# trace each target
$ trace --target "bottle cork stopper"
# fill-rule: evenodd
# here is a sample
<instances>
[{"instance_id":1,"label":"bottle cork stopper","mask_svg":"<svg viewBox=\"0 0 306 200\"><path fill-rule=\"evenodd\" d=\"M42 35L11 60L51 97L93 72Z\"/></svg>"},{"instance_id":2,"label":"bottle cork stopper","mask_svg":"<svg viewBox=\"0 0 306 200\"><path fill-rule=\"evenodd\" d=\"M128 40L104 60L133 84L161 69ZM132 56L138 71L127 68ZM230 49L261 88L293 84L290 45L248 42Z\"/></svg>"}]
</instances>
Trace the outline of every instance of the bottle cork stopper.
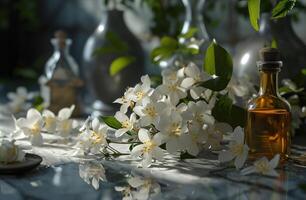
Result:
<instances>
[{"instance_id":1,"label":"bottle cork stopper","mask_svg":"<svg viewBox=\"0 0 306 200\"><path fill-rule=\"evenodd\" d=\"M264 62L279 61L281 60L280 54L279 50L274 48L268 47L264 48L262 48L259 52L260 60Z\"/></svg>"},{"instance_id":2,"label":"bottle cork stopper","mask_svg":"<svg viewBox=\"0 0 306 200\"><path fill-rule=\"evenodd\" d=\"M59 30L55 32L54 36L58 41L59 46L62 48L66 46L67 33L61 30Z\"/></svg>"}]
</instances>

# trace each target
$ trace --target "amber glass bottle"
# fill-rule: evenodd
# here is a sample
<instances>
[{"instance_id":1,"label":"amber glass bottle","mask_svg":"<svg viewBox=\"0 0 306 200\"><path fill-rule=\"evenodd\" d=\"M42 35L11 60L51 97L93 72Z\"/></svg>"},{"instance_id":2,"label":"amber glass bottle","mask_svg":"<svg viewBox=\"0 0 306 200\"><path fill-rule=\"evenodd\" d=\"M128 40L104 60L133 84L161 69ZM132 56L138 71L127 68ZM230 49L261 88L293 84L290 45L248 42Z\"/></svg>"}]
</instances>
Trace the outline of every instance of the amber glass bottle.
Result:
<instances>
[{"instance_id":1,"label":"amber glass bottle","mask_svg":"<svg viewBox=\"0 0 306 200\"><path fill-rule=\"evenodd\" d=\"M282 163L286 160L290 152L290 119L291 121L290 107L289 103L279 95L278 88L278 73L282 67L282 63L280 60L280 55L277 49L269 48L264 48L260 50L260 60L257 64L260 72L260 87L259 94L248 102L248 111L247 122L245 130L246 136L246 142L250 149L249 156L249 160L254 160L264 156L270 159L276 154L280 154Z\"/></svg>"}]
</instances>

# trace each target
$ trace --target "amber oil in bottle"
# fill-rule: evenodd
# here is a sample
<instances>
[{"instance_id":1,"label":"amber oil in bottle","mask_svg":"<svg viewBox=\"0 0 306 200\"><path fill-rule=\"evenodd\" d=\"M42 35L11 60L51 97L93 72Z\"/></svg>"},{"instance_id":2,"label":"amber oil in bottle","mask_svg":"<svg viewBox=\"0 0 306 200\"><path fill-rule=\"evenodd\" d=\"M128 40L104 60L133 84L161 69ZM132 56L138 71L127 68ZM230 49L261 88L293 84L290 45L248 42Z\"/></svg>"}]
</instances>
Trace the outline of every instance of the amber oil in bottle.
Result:
<instances>
[{"instance_id":1,"label":"amber oil in bottle","mask_svg":"<svg viewBox=\"0 0 306 200\"><path fill-rule=\"evenodd\" d=\"M278 74L282 66L282 62L280 60L280 55L277 49L269 48L264 48L260 50L260 56L261 60L257 63L260 74L260 87L259 94L248 102L248 111L246 129L245 127L246 143L250 147L249 160L254 161L252 160L258 159L264 156L270 159L276 154L280 154L282 164L288 158L290 151L290 120L291 122L290 106L288 102L279 95L278 88Z\"/></svg>"}]
</instances>

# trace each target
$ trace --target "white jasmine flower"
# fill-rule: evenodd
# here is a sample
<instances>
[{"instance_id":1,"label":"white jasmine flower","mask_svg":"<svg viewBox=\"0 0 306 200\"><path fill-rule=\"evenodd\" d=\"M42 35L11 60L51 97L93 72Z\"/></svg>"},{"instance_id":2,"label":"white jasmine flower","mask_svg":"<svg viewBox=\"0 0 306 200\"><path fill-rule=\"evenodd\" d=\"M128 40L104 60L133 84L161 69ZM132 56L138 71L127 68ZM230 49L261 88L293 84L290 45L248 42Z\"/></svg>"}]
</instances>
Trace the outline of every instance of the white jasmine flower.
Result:
<instances>
[{"instance_id":1,"label":"white jasmine flower","mask_svg":"<svg viewBox=\"0 0 306 200\"><path fill-rule=\"evenodd\" d=\"M106 181L105 170L103 166L101 164L93 162L89 162L91 163L81 164L79 167L79 174L82 179L87 183L90 184L97 190L99 189L99 181Z\"/></svg>"},{"instance_id":2,"label":"white jasmine flower","mask_svg":"<svg viewBox=\"0 0 306 200\"><path fill-rule=\"evenodd\" d=\"M181 86L187 89L194 85L195 84L204 81L208 80L210 77L209 75L204 72L201 72L198 66L197 67L194 63L190 63L187 67L184 68L184 72L187 77L182 81Z\"/></svg>"},{"instance_id":3,"label":"white jasmine flower","mask_svg":"<svg viewBox=\"0 0 306 200\"><path fill-rule=\"evenodd\" d=\"M167 115L162 115L159 123L156 128L160 131L164 138L166 142L166 147L167 151L173 154L174 154L178 151L184 149L185 145L183 140L181 136L187 132L187 124L182 122L184 121L183 120L181 116L178 112L174 111Z\"/></svg>"},{"instance_id":4,"label":"white jasmine flower","mask_svg":"<svg viewBox=\"0 0 306 200\"><path fill-rule=\"evenodd\" d=\"M32 98L33 98L33 93L28 93L27 89L24 87L18 87L16 90L16 92L9 92L7 95L9 102L7 105L10 112L15 113L16 113L27 110L30 106L30 104L26 102L28 100Z\"/></svg>"},{"instance_id":5,"label":"white jasmine flower","mask_svg":"<svg viewBox=\"0 0 306 200\"><path fill-rule=\"evenodd\" d=\"M43 120L41 114L35 109L30 109L27 113L27 114L26 118L21 118L17 120L16 124L17 128L21 130L26 136L28 136L32 144L33 145L37 146L42 145L43 141L43 139L41 133L43 126Z\"/></svg>"},{"instance_id":6,"label":"white jasmine flower","mask_svg":"<svg viewBox=\"0 0 306 200\"><path fill-rule=\"evenodd\" d=\"M196 125L200 127L203 127L204 124L213 124L214 122L214 118L211 114L211 106L205 102L203 101L199 101L197 102L190 102L188 103L188 107L186 111L182 113L182 114L184 121L188 121L194 125Z\"/></svg>"},{"instance_id":7,"label":"white jasmine flower","mask_svg":"<svg viewBox=\"0 0 306 200\"><path fill-rule=\"evenodd\" d=\"M45 122L44 130L45 128L47 132L54 132L56 131L57 123L57 118L53 112L49 110L44 110L42 114L43 118Z\"/></svg>"},{"instance_id":8,"label":"white jasmine flower","mask_svg":"<svg viewBox=\"0 0 306 200\"><path fill-rule=\"evenodd\" d=\"M102 125L96 117L91 123L89 123L85 122L85 126L86 126L80 136L80 146L84 152L89 152L93 154L96 154L100 152L101 148L104 148L107 144L106 138L108 129L106 125Z\"/></svg>"},{"instance_id":9,"label":"white jasmine flower","mask_svg":"<svg viewBox=\"0 0 306 200\"><path fill-rule=\"evenodd\" d=\"M130 87L125 91L125 92L123 97L117 99L113 102L116 103L121 104L120 111L120 112L125 113L126 113L129 107L133 108L135 103L132 101L132 97L134 88Z\"/></svg>"},{"instance_id":10,"label":"white jasmine flower","mask_svg":"<svg viewBox=\"0 0 306 200\"><path fill-rule=\"evenodd\" d=\"M193 85L192 87L191 85L190 91L189 89L191 97L195 100L197 100L201 98L207 100L207 101L212 99L213 97L215 100L215 96L213 95L213 91L209 89L207 89L201 86Z\"/></svg>"},{"instance_id":11,"label":"white jasmine flower","mask_svg":"<svg viewBox=\"0 0 306 200\"><path fill-rule=\"evenodd\" d=\"M178 74L178 71L177 71L173 69L166 69L162 71L162 74L163 82L176 82L181 78Z\"/></svg>"},{"instance_id":12,"label":"white jasmine flower","mask_svg":"<svg viewBox=\"0 0 306 200\"><path fill-rule=\"evenodd\" d=\"M218 122L213 125L209 125L204 127L206 131L204 133L204 140L206 141L204 147L204 148L212 150L220 150L221 148L221 144L220 144L223 139L223 135L226 133L229 133L233 131L231 126L229 124L225 123L220 123Z\"/></svg>"},{"instance_id":13,"label":"white jasmine flower","mask_svg":"<svg viewBox=\"0 0 306 200\"><path fill-rule=\"evenodd\" d=\"M14 162L19 161L19 162L24 160L25 154L19 147L15 145L15 141L7 138L0 138L0 163L8 164Z\"/></svg>"},{"instance_id":14,"label":"white jasmine flower","mask_svg":"<svg viewBox=\"0 0 306 200\"><path fill-rule=\"evenodd\" d=\"M130 115L130 118L128 118L128 116L121 112L116 112L115 117L121 124L123 126L120 129L116 130L115 135L116 137L120 137L125 133L129 131L132 131L135 127L137 121L135 112Z\"/></svg>"},{"instance_id":15,"label":"white jasmine flower","mask_svg":"<svg viewBox=\"0 0 306 200\"><path fill-rule=\"evenodd\" d=\"M225 151L221 151L219 154L219 161L222 162L227 162L232 160L235 159L234 163L236 168L239 169L242 167L246 160L247 159L249 147L245 144L244 143L244 133L242 128L240 127L236 127L233 133L233 139L230 143L229 146L229 150Z\"/></svg>"},{"instance_id":16,"label":"white jasmine flower","mask_svg":"<svg viewBox=\"0 0 306 200\"><path fill-rule=\"evenodd\" d=\"M135 157L137 157L142 156L143 160L142 161L142 166L144 167L148 167L152 164L152 159L154 158L158 160L162 160L164 154L162 150L159 146L161 145L162 137L159 133L157 134L152 137L147 129L140 129L138 133L139 140L144 144L142 144L137 146L132 149L131 155Z\"/></svg>"},{"instance_id":17,"label":"white jasmine flower","mask_svg":"<svg viewBox=\"0 0 306 200\"><path fill-rule=\"evenodd\" d=\"M161 192L161 188L159 184L155 181L154 180L149 178L145 178L137 176L138 177L133 177L128 180L128 182L131 187L136 189L137 190L132 193L134 199L141 200L146 200L152 198Z\"/></svg>"},{"instance_id":18,"label":"white jasmine flower","mask_svg":"<svg viewBox=\"0 0 306 200\"><path fill-rule=\"evenodd\" d=\"M184 142L185 146L185 150L191 155L196 156L200 151L205 141L205 134L203 129L196 126L190 125L188 128L188 134L184 134L182 135L182 139Z\"/></svg>"},{"instance_id":19,"label":"white jasmine flower","mask_svg":"<svg viewBox=\"0 0 306 200\"><path fill-rule=\"evenodd\" d=\"M279 175L276 171L275 169L278 165L280 159L280 155L278 154L277 153L270 161L265 157L263 157L258 160L254 162L254 165L241 170L241 174L244 175L250 174L253 173L257 173L270 176L278 177Z\"/></svg>"},{"instance_id":20,"label":"white jasmine flower","mask_svg":"<svg viewBox=\"0 0 306 200\"><path fill-rule=\"evenodd\" d=\"M187 95L186 90L180 86L180 81L173 81L165 80L162 85L158 86L156 89L160 94L168 96L173 105L177 105L179 102L179 100L185 98Z\"/></svg>"},{"instance_id":21,"label":"white jasmine flower","mask_svg":"<svg viewBox=\"0 0 306 200\"><path fill-rule=\"evenodd\" d=\"M15 93L13 92L9 92L7 95L8 99L12 101L14 101L18 99L23 102L32 98L33 97L33 93L28 93L27 89L26 88L21 86L17 88Z\"/></svg>"},{"instance_id":22,"label":"white jasmine flower","mask_svg":"<svg viewBox=\"0 0 306 200\"><path fill-rule=\"evenodd\" d=\"M133 200L133 194L132 187L130 186L123 187L117 186L115 186L115 190L121 193L123 197L122 200Z\"/></svg>"},{"instance_id":23,"label":"white jasmine flower","mask_svg":"<svg viewBox=\"0 0 306 200\"><path fill-rule=\"evenodd\" d=\"M152 93L153 89L151 87L151 81L148 75L144 75L146 76L142 76L141 79L142 83L141 84L137 84L133 90L133 92L131 98L136 104L137 105L141 105L145 102L149 100L149 97Z\"/></svg>"},{"instance_id":24,"label":"white jasmine flower","mask_svg":"<svg viewBox=\"0 0 306 200\"><path fill-rule=\"evenodd\" d=\"M165 110L167 106L167 104L163 102L155 102L151 101L146 103L142 106L137 106L134 108L134 112L140 117L139 121L141 126L145 127L151 124L157 125L160 118L160 116Z\"/></svg>"},{"instance_id":25,"label":"white jasmine flower","mask_svg":"<svg viewBox=\"0 0 306 200\"><path fill-rule=\"evenodd\" d=\"M250 80L244 77L243 77L239 79L232 78L228 85L226 90L225 90L220 93L228 93L229 97L234 100L235 103L238 97L245 99L248 99L251 95L256 93L256 91L253 84L252 84Z\"/></svg>"},{"instance_id":26,"label":"white jasmine flower","mask_svg":"<svg viewBox=\"0 0 306 200\"><path fill-rule=\"evenodd\" d=\"M75 105L73 105L69 108L64 108L59 111L57 118L58 119L57 123L57 127L56 129L59 134L64 137L66 137L70 135L73 129L73 120L69 119L71 116L75 108Z\"/></svg>"}]
</instances>

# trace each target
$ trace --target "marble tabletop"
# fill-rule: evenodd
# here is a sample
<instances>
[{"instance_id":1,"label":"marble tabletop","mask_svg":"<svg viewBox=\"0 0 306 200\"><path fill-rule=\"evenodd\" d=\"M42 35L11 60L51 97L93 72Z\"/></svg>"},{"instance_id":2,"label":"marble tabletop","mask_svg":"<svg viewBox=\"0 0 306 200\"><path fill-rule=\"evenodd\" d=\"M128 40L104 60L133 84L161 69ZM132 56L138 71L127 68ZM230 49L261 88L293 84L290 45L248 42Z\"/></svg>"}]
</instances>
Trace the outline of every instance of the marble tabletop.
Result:
<instances>
[{"instance_id":1,"label":"marble tabletop","mask_svg":"<svg viewBox=\"0 0 306 200\"><path fill-rule=\"evenodd\" d=\"M163 162L157 162L147 169L139 168L136 161L128 156L124 156L114 159L99 158L83 160L66 159L66 154L60 152L69 151L61 147L61 151L50 145L42 148L32 149L32 152L41 155L44 159L43 164L29 173L21 175L0 175L0 200L46 200L63 199L67 200L84 199L88 200L115 199L132 199L131 194L134 199L231 199L306 199L306 166L299 165L289 161L284 167L278 169L280 177L274 178L256 175L241 176L239 172L235 169L230 167L220 165L217 159L217 155L213 153L202 152L198 159L188 159L182 160L175 156L167 155ZM47 159L54 151L61 155L60 159L51 162ZM6 119L0 119L0 131L5 126L9 127L11 122ZM42 151L47 148L46 152Z\"/></svg>"}]
</instances>

